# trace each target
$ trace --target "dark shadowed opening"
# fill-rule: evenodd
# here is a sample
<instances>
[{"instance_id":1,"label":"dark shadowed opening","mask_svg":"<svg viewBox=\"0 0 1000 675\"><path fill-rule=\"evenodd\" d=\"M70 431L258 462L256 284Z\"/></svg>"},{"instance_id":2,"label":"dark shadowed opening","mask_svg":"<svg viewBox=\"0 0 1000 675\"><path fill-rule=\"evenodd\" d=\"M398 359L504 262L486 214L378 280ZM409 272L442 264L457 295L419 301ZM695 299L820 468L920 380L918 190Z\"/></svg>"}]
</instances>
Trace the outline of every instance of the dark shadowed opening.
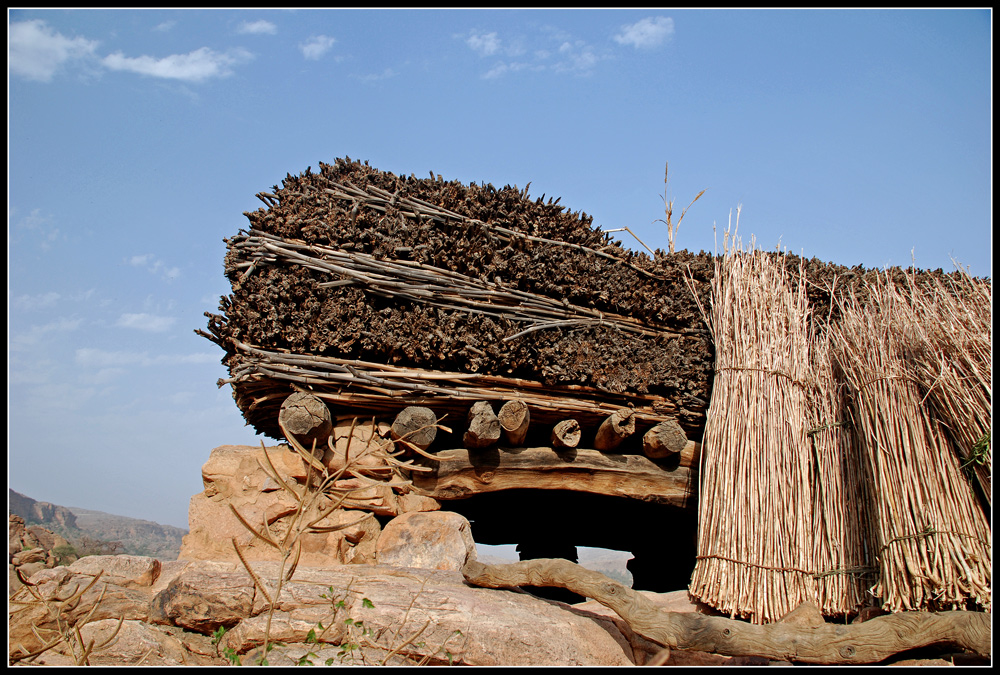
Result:
<instances>
[{"instance_id":1,"label":"dark shadowed opening","mask_svg":"<svg viewBox=\"0 0 1000 675\"><path fill-rule=\"evenodd\" d=\"M442 502L443 508L464 515L471 523L473 537L477 543L489 545L517 544L520 559L563 558L577 562L578 546L631 552L633 557L627 564L633 578L632 589L662 592L687 589L695 562L697 511L632 499L561 490L510 489ZM578 603L582 598L563 589L529 589L535 594L552 599Z\"/></svg>"}]
</instances>

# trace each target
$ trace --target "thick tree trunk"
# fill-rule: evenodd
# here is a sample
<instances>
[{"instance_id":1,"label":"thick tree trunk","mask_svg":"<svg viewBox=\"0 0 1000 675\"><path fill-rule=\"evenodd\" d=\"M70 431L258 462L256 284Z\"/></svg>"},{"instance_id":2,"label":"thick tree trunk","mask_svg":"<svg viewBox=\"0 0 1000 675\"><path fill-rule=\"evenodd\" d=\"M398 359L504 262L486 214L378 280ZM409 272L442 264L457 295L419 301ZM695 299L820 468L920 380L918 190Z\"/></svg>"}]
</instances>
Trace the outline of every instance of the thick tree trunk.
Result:
<instances>
[{"instance_id":1,"label":"thick tree trunk","mask_svg":"<svg viewBox=\"0 0 1000 675\"><path fill-rule=\"evenodd\" d=\"M596 572L587 570L566 560L540 559L505 565L487 565L471 560L463 569L464 578L471 584L491 588L511 588L524 585L561 587L594 599L615 611L640 636L669 648L701 651L734 656L757 656L806 664L855 664L876 663L903 651L932 645L955 646L988 658L991 654L991 615L985 613L960 611L899 613L881 616L859 624L844 625L794 620L761 626L721 617L661 611L639 594Z\"/></svg>"}]
</instances>

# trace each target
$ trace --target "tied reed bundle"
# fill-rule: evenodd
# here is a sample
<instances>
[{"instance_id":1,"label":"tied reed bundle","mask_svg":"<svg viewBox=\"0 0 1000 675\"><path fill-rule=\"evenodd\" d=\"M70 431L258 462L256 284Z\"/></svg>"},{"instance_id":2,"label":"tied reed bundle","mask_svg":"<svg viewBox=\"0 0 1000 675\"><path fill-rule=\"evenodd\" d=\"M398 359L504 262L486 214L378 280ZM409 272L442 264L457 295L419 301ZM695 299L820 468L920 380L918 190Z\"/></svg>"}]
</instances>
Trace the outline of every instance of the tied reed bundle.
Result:
<instances>
[{"instance_id":1,"label":"tied reed bundle","mask_svg":"<svg viewBox=\"0 0 1000 675\"><path fill-rule=\"evenodd\" d=\"M811 467L807 444L808 313L803 275L793 290L786 281L783 258L753 250L745 254L735 246L716 262L710 324L716 347L716 374L703 442L699 507L698 557L690 585L690 594L725 612L759 623L775 621L805 601L816 601L814 578Z\"/></svg>"},{"instance_id":2,"label":"tied reed bundle","mask_svg":"<svg viewBox=\"0 0 1000 675\"><path fill-rule=\"evenodd\" d=\"M946 430L961 459L963 467L976 481L984 510L991 508L991 461L990 438L991 420L992 296L989 280L973 278L960 268L957 273L942 279L937 276L918 285L915 274L906 274L907 286L903 291L908 297L907 309L906 358L910 376L919 383L935 416Z\"/></svg>"},{"instance_id":3,"label":"tied reed bundle","mask_svg":"<svg viewBox=\"0 0 1000 675\"><path fill-rule=\"evenodd\" d=\"M868 297L863 307L853 291L840 300L842 318L831 334L836 360L853 392L852 416L874 484L874 514L878 547L879 577L873 591L890 611L965 608L971 601L988 610L991 602L991 531L983 513L975 504L975 497L946 434L923 402L925 395L908 371L907 361L914 332L911 299L884 274L867 284Z\"/></svg>"},{"instance_id":4,"label":"tied reed bundle","mask_svg":"<svg viewBox=\"0 0 1000 675\"><path fill-rule=\"evenodd\" d=\"M815 576L819 609L827 616L848 615L874 602L867 590L874 582L876 574L874 534L869 506L872 502L871 477L860 453L858 439L849 422L844 386L836 377L831 356L828 326L823 324L814 334L810 341L813 382L808 408L809 429L807 433L814 453L813 481L814 497L812 514L814 526L813 558L818 570Z\"/></svg>"}]
</instances>

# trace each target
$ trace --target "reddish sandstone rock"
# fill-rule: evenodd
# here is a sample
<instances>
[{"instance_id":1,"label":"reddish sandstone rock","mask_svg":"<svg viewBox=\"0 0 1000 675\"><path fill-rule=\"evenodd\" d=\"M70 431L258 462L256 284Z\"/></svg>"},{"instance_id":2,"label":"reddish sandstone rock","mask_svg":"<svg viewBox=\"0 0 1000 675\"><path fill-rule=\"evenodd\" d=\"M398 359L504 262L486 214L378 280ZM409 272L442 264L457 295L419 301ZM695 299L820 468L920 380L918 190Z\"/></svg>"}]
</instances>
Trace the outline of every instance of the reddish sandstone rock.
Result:
<instances>
[{"instance_id":1,"label":"reddish sandstone rock","mask_svg":"<svg viewBox=\"0 0 1000 675\"><path fill-rule=\"evenodd\" d=\"M441 511L428 513L418 512L404 514L395 518L386 525L377 542L377 564L428 569L451 570L460 570L468 560L474 560L476 555L475 543L471 534L471 526L465 517L452 512Z\"/></svg>"}]
</instances>

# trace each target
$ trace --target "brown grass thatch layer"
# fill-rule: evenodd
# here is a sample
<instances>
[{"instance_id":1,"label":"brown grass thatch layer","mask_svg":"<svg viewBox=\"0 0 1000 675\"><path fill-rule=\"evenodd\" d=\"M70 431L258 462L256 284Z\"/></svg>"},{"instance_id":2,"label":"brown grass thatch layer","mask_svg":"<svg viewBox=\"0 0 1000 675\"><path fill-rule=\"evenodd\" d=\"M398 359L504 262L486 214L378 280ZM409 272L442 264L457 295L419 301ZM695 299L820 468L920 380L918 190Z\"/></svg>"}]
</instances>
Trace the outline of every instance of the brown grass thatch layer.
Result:
<instances>
[{"instance_id":1,"label":"brown grass thatch layer","mask_svg":"<svg viewBox=\"0 0 1000 675\"><path fill-rule=\"evenodd\" d=\"M626 250L591 225L590 218L541 199L529 200L526 190L397 177L356 162L340 161L297 177L289 176L273 194L260 195L269 208L248 213L252 230L230 239L225 268L234 290L222 303L223 315L210 317L211 338L224 347L238 404L250 423L267 435L276 435L272 394L288 393L293 386L316 386L315 373L277 372L260 354L252 355L238 344L291 356L333 358L348 362L385 364L405 369L449 373L459 378L482 376L471 383L478 391L496 384L495 377L522 383L567 404L576 398L593 405L595 418L631 401L649 423L675 416L691 435L699 435L710 393L712 347L683 276L689 272L701 284L710 276L709 255L683 253L651 259ZM360 393L358 381L339 380L321 388L326 392ZM395 391L390 405L404 406L427 393ZM446 407L460 400L440 390L432 396ZM346 395L342 412L354 405ZM507 387L514 396L521 385Z\"/></svg>"},{"instance_id":2,"label":"brown grass thatch layer","mask_svg":"<svg viewBox=\"0 0 1000 675\"><path fill-rule=\"evenodd\" d=\"M234 289L210 318L208 332L198 331L224 348L238 406L257 431L281 438L275 422L280 397L301 386L327 394L339 413L397 409L421 399L460 410L468 395L496 386L497 377L515 383L496 393L499 398L528 388L551 396L543 412L574 414L570 401L578 398L594 420L625 403L637 406L640 423L676 416L691 438L701 438L711 390L713 347L696 303L706 303L713 270L710 254L681 251L669 256L658 251L653 258L623 249L585 215L569 212L551 199L530 199L525 190L392 175L348 159L287 179L259 197L267 207L247 214L251 229L227 240L226 273ZM370 375L347 380L279 363L268 357L338 358L360 374L371 363L462 381L471 388L457 398L442 390L428 396L419 386L382 388ZM831 307L829 281L836 274L839 285L852 286L869 274L862 268L849 269L814 260L802 261L809 281L806 291L815 313L826 315ZM788 256L788 267L797 267L798 257ZM239 345L264 351L254 354Z\"/></svg>"}]
</instances>

